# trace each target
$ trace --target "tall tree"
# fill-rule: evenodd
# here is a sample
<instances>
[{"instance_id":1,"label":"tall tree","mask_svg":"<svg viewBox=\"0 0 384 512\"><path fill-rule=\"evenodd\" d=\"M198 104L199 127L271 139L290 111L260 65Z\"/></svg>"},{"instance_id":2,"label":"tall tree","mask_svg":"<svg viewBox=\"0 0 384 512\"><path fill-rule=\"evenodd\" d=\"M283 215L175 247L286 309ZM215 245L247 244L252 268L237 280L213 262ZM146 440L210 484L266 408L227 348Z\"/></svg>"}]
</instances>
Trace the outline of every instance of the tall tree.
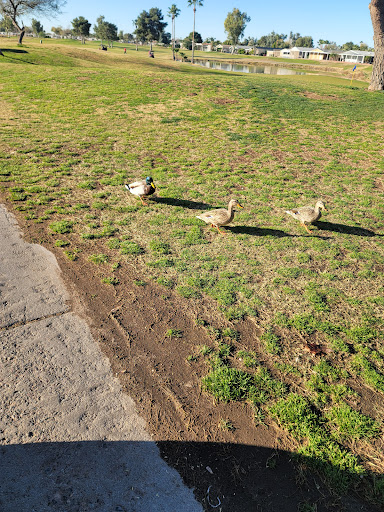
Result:
<instances>
[{"instance_id":1,"label":"tall tree","mask_svg":"<svg viewBox=\"0 0 384 512\"><path fill-rule=\"evenodd\" d=\"M104 16L99 16L96 21L97 21L97 25L94 26L94 31L97 38L101 40L101 44L105 40L109 42L118 40L117 31L118 30L117 26L113 24L106 21Z\"/></svg>"},{"instance_id":2,"label":"tall tree","mask_svg":"<svg viewBox=\"0 0 384 512\"><path fill-rule=\"evenodd\" d=\"M32 30L34 35L37 36L41 36L45 35L43 25L37 20L33 18L32 19Z\"/></svg>"},{"instance_id":3,"label":"tall tree","mask_svg":"<svg viewBox=\"0 0 384 512\"><path fill-rule=\"evenodd\" d=\"M11 31L12 33L13 24L10 18L6 17L3 17L0 21L0 31L2 32L6 32L8 35Z\"/></svg>"},{"instance_id":4,"label":"tall tree","mask_svg":"<svg viewBox=\"0 0 384 512\"><path fill-rule=\"evenodd\" d=\"M228 35L228 38L231 42L231 44L238 44L240 38L244 33L246 25L251 19L245 12L242 13L238 8L234 8L232 12L229 12L224 22L224 27L225 31Z\"/></svg>"},{"instance_id":5,"label":"tall tree","mask_svg":"<svg viewBox=\"0 0 384 512\"><path fill-rule=\"evenodd\" d=\"M260 46L266 47L277 48L289 47L289 43L284 41L287 39L287 35L283 34L279 34L272 31L270 34L262 36L256 43Z\"/></svg>"},{"instance_id":6,"label":"tall tree","mask_svg":"<svg viewBox=\"0 0 384 512\"><path fill-rule=\"evenodd\" d=\"M192 42L192 58L191 60L193 64L194 60L194 53L195 33L195 20L196 6L203 6L203 0L188 0L188 6L193 6L194 19L193 20L193 30L192 35L193 33Z\"/></svg>"},{"instance_id":7,"label":"tall tree","mask_svg":"<svg viewBox=\"0 0 384 512\"><path fill-rule=\"evenodd\" d=\"M170 8L168 10L168 16L171 17L172 27L172 46L173 60L175 60L175 18L178 17L181 11L179 10L175 4L172 4Z\"/></svg>"},{"instance_id":8,"label":"tall tree","mask_svg":"<svg viewBox=\"0 0 384 512\"><path fill-rule=\"evenodd\" d=\"M300 37L296 39L295 44L294 46L301 47L313 48L313 38L310 36L300 36Z\"/></svg>"},{"instance_id":9,"label":"tall tree","mask_svg":"<svg viewBox=\"0 0 384 512\"><path fill-rule=\"evenodd\" d=\"M20 20L20 16L27 16L33 13L41 14L49 17L59 13L61 8L65 5L66 1L64 0L0 0L0 14L11 19L13 26L19 31L19 44L21 44L25 33L25 26Z\"/></svg>"},{"instance_id":10,"label":"tall tree","mask_svg":"<svg viewBox=\"0 0 384 512\"><path fill-rule=\"evenodd\" d=\"M369 7L373 27L374 37L374 48L375 52L372 72L370 84L368 88L371 91L384 90L384 4L383 0L371 0Z\"/></svg>"},{"instance_id":11,"label":"tall tree","mask_svg":"<svg viewBox=\"0 0 384 512\"><path fill-rule=\"evenodd\" d=\"M74 19L71 21L73 28L73 32L75 36L81 37L82 44L85 44L85 37L89 37L91 24L83 16L79 16L79 17Z\"/></svg>"},{"instance_id":12,"label":"tall tree","mask_svg":"<svg viewBox=\"0 0 384 512\"><path fill-rule=\"evenodd\" d=\"M61 26L56 27L54 26L51 27L51 32L58 36L61 36L61 38L63 34L63 30Z\"/></svg>"},{"instance_id":13,"label":"tall tree","mask_svg":"<svg viewBox=\"0 0 384 512\"><path fill-rule=\"evenodd\" d=\"M194 36L194 42L197 43L202 43L203 41L201 35L196 31L193 33L192 31L183 41L183 45L186 49L191 50L192 50L193 38Z\"/></svg>"},{"instance_id":14,"label":"tall tree","mask_svg":"<svg viewBox=\"0 0 384 512\"><path fill-rule=\"evenodd\" d=\"M160 9L156 8L151 8L148 12L144 10L138 17L134 22L136 27L135 34L138 39L143 42L150 42L152 51L152 41L159 41L160 37L168 23L162 21L163 19L163 15Z\"/></svg>"}]
</instances>

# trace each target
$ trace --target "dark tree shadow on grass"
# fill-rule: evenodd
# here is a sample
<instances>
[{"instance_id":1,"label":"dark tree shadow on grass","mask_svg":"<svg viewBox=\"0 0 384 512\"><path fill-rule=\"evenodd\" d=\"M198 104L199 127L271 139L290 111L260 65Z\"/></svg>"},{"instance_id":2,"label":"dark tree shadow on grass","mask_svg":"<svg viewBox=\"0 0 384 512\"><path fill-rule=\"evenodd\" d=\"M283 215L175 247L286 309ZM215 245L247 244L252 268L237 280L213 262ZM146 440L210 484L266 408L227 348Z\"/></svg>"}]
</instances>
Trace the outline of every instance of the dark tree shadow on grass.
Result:
<instances>
[{"instance_id":1,"label":"dark tree shadow on grass","mask_svg":"<svg viewBox=\"0 0 384 512\"><path fill-rule=\"evenodd\" d=\"M15 49L0 49L0 50L2 57L12 60L13 60L19 63L24 63L28 64L37 65L33 62L32 62L25 60L18 59L8 55L9 53L20 54L27 54L29 53L25 50Z\"/></svg>"},{"instance_id":2,"label":"dark tree shadow on grass","mask_svg":"<svg viewBox=\"0 0 384 512\"><path fill-rule=\"evenodd\" d=\"M2 49L0 50L4 53L29 53L25 50L19 49L11 49L5 48L7 49Z\"/></svg>"},{"instance_id":3,"label":"dark tree shadow on grass","mask_svg":"<svg viewBox=\"0 0 384 512\"><path fill-rule=\"evenodd\" d=\"M211 204L204 203L202 202L198 202L176 198L160 197L154 197L150 199L157 203L162 204L166 204L172 206L179 206L185 208L196 210L200 210L212 208Z\"/></svg>"},{"instance_id":4,"label":"dark tree shadow on grass","mask_svg":"<svg viewBox=\"0 0 384 512\"><path fill-rule=\"evenodd\" d=\"M384 235L380 234L376 234L376 233L370 230L356 226L350 226L342 224L333 223L321 221L318 221L314 223L314 227L315 226L322 230L335 232L353 235L358 236L370 237L377 236L384 236Z\"/></svg>"}]
</instances>

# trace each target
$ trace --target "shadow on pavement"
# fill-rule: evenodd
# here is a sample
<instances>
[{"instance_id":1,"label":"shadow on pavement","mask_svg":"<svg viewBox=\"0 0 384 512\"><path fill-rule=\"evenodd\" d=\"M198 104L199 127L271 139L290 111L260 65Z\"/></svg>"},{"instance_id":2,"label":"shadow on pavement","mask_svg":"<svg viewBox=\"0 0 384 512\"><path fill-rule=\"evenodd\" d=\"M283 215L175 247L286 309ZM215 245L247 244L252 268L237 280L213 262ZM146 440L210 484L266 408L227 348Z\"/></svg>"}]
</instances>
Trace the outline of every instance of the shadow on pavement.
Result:
<instances>
[{"instance_id":1,"label":"shadow on pavement","mask_svg":"<svg viewBox=\"0 0 384 512\"><path fill-rule=\"evenodd\" d=\"M164 465L162 470L155 461L159 449L164 460L179 472L187 486L194 488L195 494L205 510L219 510L223 512L297 512L301 510L315 510L319 512L378 512L379 508L365 502L358 492L355 480L346 472L334 470L340 485L350 483L355 493L350 492L338 497L329 492L319 476L308 471L310 459L298 459L290 452L262 447L223 443L163 441L158 443L139 441L78 441L80 442L34 443L1 446L0 507L2 512L29 511L36 510L47 512L111 511L130 512L186 512L200 510L192 498L185 499L178 485L171 485L171 470Z\"/></svg>"}]
</instances>

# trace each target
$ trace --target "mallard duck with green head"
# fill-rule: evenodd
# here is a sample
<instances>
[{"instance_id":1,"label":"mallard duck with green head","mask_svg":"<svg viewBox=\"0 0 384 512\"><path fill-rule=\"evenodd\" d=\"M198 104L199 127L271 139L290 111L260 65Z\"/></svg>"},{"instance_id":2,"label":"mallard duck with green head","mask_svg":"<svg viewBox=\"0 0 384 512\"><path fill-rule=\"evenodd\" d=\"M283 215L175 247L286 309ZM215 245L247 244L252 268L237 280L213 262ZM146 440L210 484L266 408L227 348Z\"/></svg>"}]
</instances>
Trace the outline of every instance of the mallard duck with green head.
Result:
<instances>
[{"instance_id":1,"label":"mallard duck with green head","mask_svg":"<svg viewBox=\"0 0 384 512\"><path fill-rule=\"evenodd\" d=\"M143 197L145 198L151 195L155 192L156 188L153 181L152 177L148 177L144 180L134 182L130 184L124 186L128 190L134 195L138 196L140 198L143 205L148 205L143 201Z\"/></svg>"}]
</instances>

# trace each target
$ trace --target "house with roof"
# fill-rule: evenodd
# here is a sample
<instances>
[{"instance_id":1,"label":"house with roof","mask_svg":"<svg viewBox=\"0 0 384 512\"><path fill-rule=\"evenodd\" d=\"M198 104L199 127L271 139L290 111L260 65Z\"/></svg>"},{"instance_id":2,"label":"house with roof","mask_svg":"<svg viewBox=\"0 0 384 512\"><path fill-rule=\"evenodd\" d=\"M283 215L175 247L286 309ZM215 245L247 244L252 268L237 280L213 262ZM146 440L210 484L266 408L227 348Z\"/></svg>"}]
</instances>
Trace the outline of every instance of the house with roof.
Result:
<instances>
[{"instance_id":1,"label":"house with roof","mask_svg":"<svg viewBox=\"0 0 384 512\"><path fill-rule=\"evenodd\" d=\"M323 60L333 60L337 61L341 60L340 58L341 50L337 50L334 49L330 50L322 50L323 52Z\"/></svg>"},{"instance_id":2,"label":"house with roof","mask_svg":"<svg viewBox=\"0 0 384 512\"><path fill-rule=\"evenodd\" d=\"M216 46L216 51L218 51L224 53L233 53L234 51L234 46L232 45L222 44L220 44Z\"/></svg>"},{"instance_id":3,"label":"house with roof","mask_svg":"<svg viewBox=\"0 0 384 512\"><path fill-rule=\"evenodd\" d=\"M284 48L280 49L271 49L267 51L267 56L272 57L290 58L294 58L291 55L291 49L289 48Z\"/></svg>"},{"instance_id":4,"label":"house with roof","mask_svg":"<svg viewBox=\"0 0 384 512\"><path fill-rule=\"evenodd\" d=\"M323 60L340 60L339 55L342 52L335 50L324 50L320 48L298 47L293 47L291 48L285 48L281 50L279 55L274 54L270 56L278 56L284 58L300 59Z\"/></svg>"},{"instance_id":5,"label":"house with roof","mask_svg":"<svg viewBox=\"0 0 384 512\"><path fill-rule=\"evenodd\" d=\"M374 52L365 51L357 50L349 50L340 53L340 60L342 61L356 63L362 63L367 62L372 63L374 59Z\"/></svg>"},{"instance_id":6,"label":"house with roof","mask_svg":"<svg viewBox=\"0 0 384 512\"><path fill-rule=\"evenodd\" d=\"M294 47L290 49L290 58L298 59L300 58L307 59L320 60L324 60L324 56L323 58L324 53L322 49L317 48L303 47Z\"/></svg>"},{"instance_id":7,"label":"house with roof","mask_svg":"<svg viewBox=\"0 0 384 512\"><path fill-rule=\"evenodd\" d=\"M250 54L252 51L253 53L254 48L253 46L245 45L235 45L234 48L234 53L239 53Z\"/></svg>"},{"instance_id":8,"label":"house with roof","mask_svg":"<svg viewBox=\"0 0 384 512\"><path fill-rule=\"evenodd\" d=\"M194 48L196 49L194 50L205 51L212 51L213 49L213 44L211 43L195 43Z\"/></svg>"},{"instance_id":9,"label":"house with roof","mask_svg":"<svg viewBox=\"0 0 384 512\"><path fill-rule=\"evenodd\" d=\"M269 51L271 54L270 56L276 56L272 54L274 53L275 52L279 52L283 49L281 48L263 47L259 47L255 46L254 48L253 46L254 51L254 55L263 56L268 56Z\"/></svg>"}]
</instances>

